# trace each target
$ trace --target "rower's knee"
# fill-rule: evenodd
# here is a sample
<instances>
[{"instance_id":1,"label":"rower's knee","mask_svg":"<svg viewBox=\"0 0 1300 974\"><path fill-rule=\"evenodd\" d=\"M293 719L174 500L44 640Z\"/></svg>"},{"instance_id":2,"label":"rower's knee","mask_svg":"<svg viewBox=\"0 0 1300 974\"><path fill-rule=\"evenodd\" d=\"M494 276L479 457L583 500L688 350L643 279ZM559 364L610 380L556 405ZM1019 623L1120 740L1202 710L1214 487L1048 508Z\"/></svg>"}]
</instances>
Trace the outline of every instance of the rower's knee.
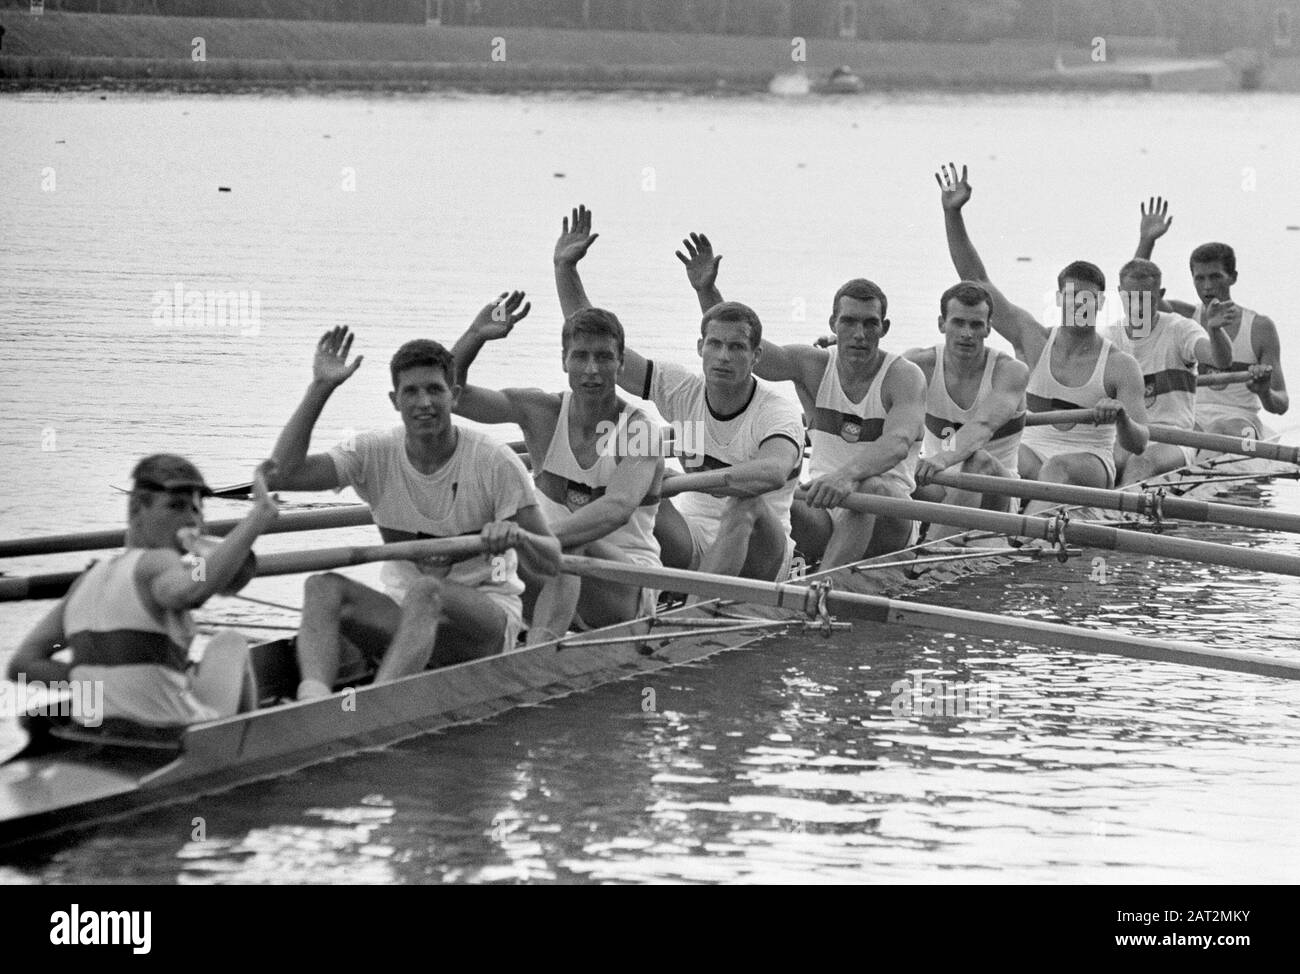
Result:
<instances>
[{"instance_id":1,"label":"rower's knee","mask_svg":"<svg viewBox=\"0 0 1300 974\"><path fill-rule=\"evenodd\" d=\"M443 587L440 580L431 576L421 576L410 583L403 600L403 607L409 607L413 610L427 610L440 611L443 603Z\"/></svg>"},{"instance_id":2,"label":"rower's knee","mask_svg":"<svg viewBox=\"0 0 1300 974\"><path fill-rule=\"evenodd\" d=\"M347 580L343 576L333 572L310 575L304 584L304 601L309 604L341 607L345 601Z\"/></svg>"}]
</instances>

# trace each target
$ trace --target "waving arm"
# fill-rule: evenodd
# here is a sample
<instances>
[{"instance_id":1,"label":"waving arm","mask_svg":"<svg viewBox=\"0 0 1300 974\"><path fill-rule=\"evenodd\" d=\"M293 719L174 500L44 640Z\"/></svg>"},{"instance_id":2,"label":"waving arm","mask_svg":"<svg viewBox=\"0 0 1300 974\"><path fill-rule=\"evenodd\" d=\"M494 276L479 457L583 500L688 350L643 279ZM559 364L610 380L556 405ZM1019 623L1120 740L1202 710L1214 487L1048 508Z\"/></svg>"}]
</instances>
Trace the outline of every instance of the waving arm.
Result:
<instances>
[{"instance_id":1,"label":"waving arm","mask_svg":"<svg viewBox=\"0 0 1300 974\"><path fill-rule=\"evenodd\" d=\"M313 378L303 398L278 438L272 453L275 465L268 478L268 487L273 490L328 490L339 486L335 465L327 453L307 454L314 426L334 390L348 380L361 365L364 356L358 356L350 365L347 360L355 336L343 325L324 334L318 343L313 359Z\"/></svg>"},{"instance_id":2,"label":"waving arm","mask_svg":"<svg viewBox=\"0 0 1300 974\"><path fill-rule=\"evenodd\" d=\"M972 191L964 165L959 178L954 164L950 163L934 176L940 187L946 234L950 257L958 274L962 279L979 283L988 291L992 300L992 326L1024 356L1035 354L1046 340L1047 329L1027 310L1012 303L990 280L984 265L966 229L962 210L971 197Z\"/></svg>"}]
</instances>

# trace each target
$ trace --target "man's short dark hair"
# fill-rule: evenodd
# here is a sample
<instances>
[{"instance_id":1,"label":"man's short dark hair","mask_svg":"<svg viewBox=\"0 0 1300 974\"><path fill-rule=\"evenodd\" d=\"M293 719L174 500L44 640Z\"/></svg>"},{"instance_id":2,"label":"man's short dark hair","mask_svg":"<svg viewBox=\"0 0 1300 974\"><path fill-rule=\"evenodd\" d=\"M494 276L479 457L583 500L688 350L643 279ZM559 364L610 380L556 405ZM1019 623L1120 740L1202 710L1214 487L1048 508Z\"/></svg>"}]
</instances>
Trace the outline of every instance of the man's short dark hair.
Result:
<instances>
[{"instance_id":1,"label":"man's short dark hair","mask_svg":"<svg viewBox=\"0 0 1300 974\"><path fill-rule=\"evenodd\" d=\"M1162 277L1162 273L1158 265L1148 259L1138 258L1132 258L1123 265L1118 273L1120 278L1133 274L1144 277L1153 277L1159 281Z\"/></svg>"},{"instance_id":2,"label":"man's short dark hair","mask_svg":"<svg viewBox=\"0 0 1300 974\"><path fill-rule=\"evenodd\" d=\"M1228 276L1234 276L1236 272L1236 262L1235 253L1232 247L1220 242L1211 242L1200 245L1193 250L1190 257L1189 266L1198 263L1220 263Z\"/></svg>"},{"instance_id":3,"label":"man's short dark hair","mask_svg":"<svg viewBox=\"0 0 1300 974\"><path fill-rule=\"evenodd\" d=\"M390 370L394 390L399 389L399 377L401 372L410 369L424 367L433 367L441 369L449 386L454 386L457 381L457 371L454 356L438 342L426 339L414 339L402 345L393 356L390 362Z\"/></svg>"},{"instance_id":4,"label":"man's short dark hair","mask_svg":"<svg viewBox=\"0 0 1300 974\"><path fill-rule=\"evenodd\" d=\"M832 313L833 318L838 315L840 299L844 297L848 297L865 302L873 300L879 301L881 308L881 319L887 317L887 298L881 287L869 280L860 278L851 280L842 285L836 293L833 300Z\"/></svg>"},{"instance_id":5,"label":"man's short dark hair","mask_svg":"<svg viewBox=\"0 0 1300 974\"><path fill-rule=\"evenodd\" d=\"M762 343L762 325L757 313L747 305L732 301L725 301L714 305L705 312L701 321L701 336L706 337L709 322L738 322L747 325L751 348L757 349Z\"/></svg>"},{"instance_id":6,"label":"man's short dark hair","mask_svg":"<svg viewBox=\"0 0 1300 974\"><path fill-rule=\"evenodd\" d=\"M1058 275L1058 290L1064 290L1065 282L1070 279L1093 285L1100 291L1104 292L1106 288L1106 282L1104 274L1098 266L1086 261L1074 261L1066 266Z\"/></svg>"},{"instance_id":7,"label":"man's short dark hair","mask_svg":"<svg viewBox=\"0 0 1300 974\"><path fill-rule=\"evenodd\" d=\"M584 335L589 337L612 339L616 342L619 358L623 358L625 346L625 333L620 321L614 313L600 308L589 307L578 310L564 321L561 334L562 344L562 352L566 353L573 338L578 335Z\"/></svg>"},{"instance_id":8,"label":"man's short dark hair","mask_svg":"<svg viewBox=\"0 0 1300 974\"><path fill-rule=\"evenodd\" d=\"M960 304L970 307L974 307L984 303L988 308L988 319L991 323L993 312L993 302L987 290L977 283L966 281L962 281L950 287L940 297L940 314L942 318L946 318L948 305L951 300L956 299Z\"/></svg>"}]
</instances>

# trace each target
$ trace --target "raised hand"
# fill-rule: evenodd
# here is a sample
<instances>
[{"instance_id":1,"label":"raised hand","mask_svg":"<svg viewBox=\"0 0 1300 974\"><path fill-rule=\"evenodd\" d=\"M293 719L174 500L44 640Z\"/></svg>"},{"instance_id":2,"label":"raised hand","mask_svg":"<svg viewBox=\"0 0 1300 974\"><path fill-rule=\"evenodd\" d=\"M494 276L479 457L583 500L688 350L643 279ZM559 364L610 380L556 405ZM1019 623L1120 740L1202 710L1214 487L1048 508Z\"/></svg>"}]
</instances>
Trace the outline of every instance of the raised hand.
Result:
<instances>
[{"instance_id":1,"label":"raised hand","mask_svg":"<svg viewBox=\"0 0 1300 974\"><path fill-rule=\"evenodd\" d=\"M591 233L592 213L582 204L572 211L571 219L565 218L562 225L562 232L556 243L553 259L556 264L576 265L585 255L599 235Z\"/></svg>"},{"instance_id":2,"label":"raised hand","mask_svg":"<svg viewBox=\"0 0 1300 974\"><path fill-rule=\"evenodd\" d=\"M711 243L704 234L691 233L688 239L682 241L687 254L677 251L676 256L685 266L690 284L697 291L710 289L715 286L721 255L715 255Z\"/></svg>"},{"instance_id":3,"label":"raised hand","mask_svg":"<svg viewBox=\"0 0 1300 974\"><path fill-rule=\"evenodd\" d=\"M1212 299L1203 316L1203 326L1207 331L1239 324L1242 316L1241 308L1230 300Z\"/></svg>"},{"instance_id":4,"label":"raised hand","mask_svg":"<svg viewBox=\"0 0 1300 974\"><path fill-rule=\"evenodd\" d=\"M1152 197L1148 203L1140 205L1141 218L1140 223L1140 238L1145 241L1153 241L1164 235L1172 224L1172 217L1167 217L1168 202L1161 197Z\"/></svg>"},{"instance_id":5,"label":"raised hand","mask_svg":"<svg viewBox=\"0 0 1300 974\"><path fill-rule=\"evenodd\" d=\"M516 324L527 316L531 308L531 303L523 304L526 294L521 291L502 292L496 300L484 306L471 324L471 329L485 341L495 340L506 337L513 329Z\"/></svg>"},{"instance_id":6,"label":"raised hand","mask_svg":"<svg viewBox=\"0 0 1300 974\"><path fill-rule=\"evenodd\" d=\"M251 494L254 509L268 520L273 520L278 516L279 508L276 498L270 494L267 482L277 471L277 462L272 459L268 459L261 462L254 471Z\"/></svg>"},{"instance_id":7,"label":"raised hand","mask_svg":"<svg viewBox=\"0 0 1300 974\"><path fill-rule=\"evenodd\" d=\"M325 383L333 387L340 385L353 375L362 363L364 356L358 356L349 366L347 362L354 336L346 326L338 326L323 334L316 349L313 365L313 379L318 382Z\"/></svg>"},{"instance_id":8,"label":"raised hand","mask_svg":"<svg viewBox=\"0 0 1300 974\"><path fill-rule=\"evenodd\" d=\"M833 335L823 335L814 340L813 345L819 348L828 348L837 345L838 340L837 336Z\"/></svg>"},{"instance_id":9,"label":"raised hand","mask_svg":"<svg viewBox=\"0 0 1300 974\"><path fill-rule=\"evenodd\" d=\"M971 199L972 189L967 178L967 166L962 165L960 178L958 178L955 164L950 162L947 166L942 166L940 172L935 174L935 178L941 190L941 202L944 210L959 210Z\"/></svg>"}]
</instances>

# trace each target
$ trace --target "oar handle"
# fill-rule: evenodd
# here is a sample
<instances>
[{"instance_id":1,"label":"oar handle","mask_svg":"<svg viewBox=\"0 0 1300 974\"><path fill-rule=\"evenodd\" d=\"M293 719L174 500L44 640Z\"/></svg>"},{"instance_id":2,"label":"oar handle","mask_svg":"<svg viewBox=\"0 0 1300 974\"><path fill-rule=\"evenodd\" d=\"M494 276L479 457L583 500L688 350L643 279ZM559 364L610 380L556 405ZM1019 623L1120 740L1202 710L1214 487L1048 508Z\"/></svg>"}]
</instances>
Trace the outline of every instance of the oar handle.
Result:
<instances>
[{"instance_id":1,"label":"oar handle","mask_svg":"<svg viewBox=\"0 0 1300 974\"><path fill-rule=\"evenodd\" d=\"M1091 424L1095 422L1094 412L1090 409L1062 409L1027 413L1025 419L1025 426L1080 424Z\"/></svg>"},{"instance_id":2,"label":"oar handle","mask_svg":"<svg viewBox=\"0 0 1300 974\"><path fill-rule=\"evenodd\" d=\"M1240 384L1249 382L1253 378L1249 371L1236 371L1205 374L1197 376L1196 384L1198 387L1205 386L1213 386L1231 384Z\"/></svg>"}]
</instances>

